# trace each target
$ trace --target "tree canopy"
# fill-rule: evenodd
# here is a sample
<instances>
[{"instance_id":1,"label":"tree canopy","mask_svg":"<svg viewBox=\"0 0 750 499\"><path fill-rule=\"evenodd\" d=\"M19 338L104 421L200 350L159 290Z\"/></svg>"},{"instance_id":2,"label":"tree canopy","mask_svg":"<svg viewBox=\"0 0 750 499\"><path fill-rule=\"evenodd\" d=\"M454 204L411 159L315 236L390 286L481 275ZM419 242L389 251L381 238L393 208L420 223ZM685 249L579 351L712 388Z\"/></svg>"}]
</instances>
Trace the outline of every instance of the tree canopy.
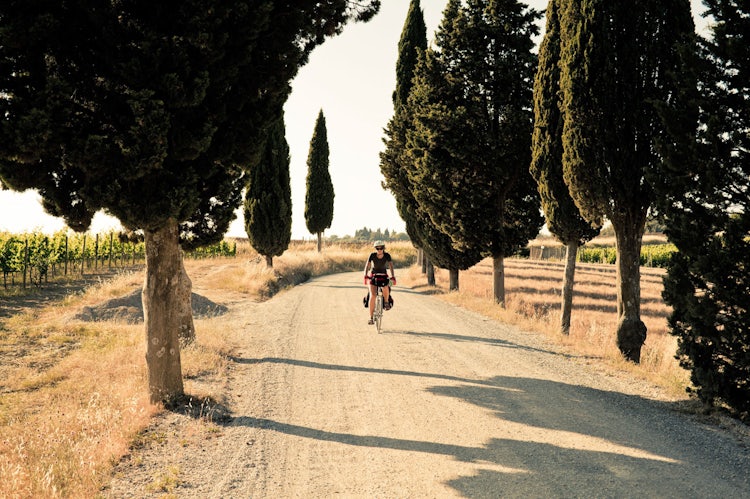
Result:
<instances>
[{"instance_id":1,"label":"tree canopy","mask_svg":"<svg viewBox=\"0 0 750 499\"><path fill-rule=\"evenodd\" d=\"M384 140L385 149L380 155L380 168L384 178L383 187L391 191L394 196L399 214L405 223L406 230L416 247L422 247L419 229L413 225L419 222L416 213L417 208L407 172L413 162L406 148L406 134L412 118L407 105L415 70L420 54L427 48L426 27L419 0L411 0L410 5L399 42L396 72L396 88L393 95L394 114L386 126Z\"/></svg>"},{"instance_id":2,"label":"tree canopy","mask_svg":"<svg viewBox=\"0 0 750 499\"><path fill-rule=\"evenodd\" d=\"M277 118L290 91L290 82L315 46L340 31L349 20L367 20L378 11L380 1L270 2L238 1L220 4L203 0L130 1L104 3L87 0L45 3L11 0L0 4L0 107L0 179L4 186L18 190L37 189L48 212L63 217L71 228L84 231L100 208L119 219L126 228L144 230L147 249L147 275L144 293L151 398L155 401L181 395L178 331L192 330L189 284L178 249L179 225L205 234L206 228L221 235L240 198L242 169L256 164L269 123Z\"/></svg>"},{"instance_id":3,"label":"tree canopy","mask_svg":"<svg viewBox=\"0 0 750 499\"><path fill-rule=\"evenodd\" d=\"M654 199L653 188L646 177L662 162L655 145L666 133L659 107L668 106L678 86L683 62L677 49L686 37L693 36L694 28L688 0L643 0L628 2L561 0L560 5L560 88L563 118L563 165L565 182L582 216L592 225L601 225L605 218L612 222L617 242L618 312L617 344L624 357L635 362L640 362L640 350L646 337L646 328L640 317L640 252L643 230L648 210Z\"/></svg>"},{"instance_id":4,"label":"tree canopy","mask_svg":"<svg viewBox=\"0 0 750 499\"><path fill-rule=\"evenodd\" d=\"M669 238L678 249L669 266L664 293L665 301L673 308L669 320L671 332L678 340L677 355L681 365L690 370L692 382L699 397L706 405L722 407L745 421L750 421L750 316L747 309L750 299L750 201L747 194L750 183L750 100L750 47L742 41L750 28L750 10L746 4L722 0L706 0L707 14L713 18L709 39L700 40L700 55L695 74L682 74L684 81L698 80L699 86L684 85L676 97L683 105L681 112L668 115L674 125L660 147L667 159L655 177L672 179L668 182L658 182L659 210Z\"/></svg>"},{"instance_id":5,"label":"tree canopy","mask_svg":"<svg viewBox=\"0 0 750 499\"><path fill-rule=\"evenodd\" d=\"M451 1L445 9L444 18L437 33L435 46L427 50L417 69L409 105L415 123L408 135L414 166L409 173L415 199L437 229L452 239L452 246L464 255L475 255L476 261L464 261L462 265L471 266L485 254L500 261L537 234L541 224L536 187L528 171L532 124L532 83L537 64L532 37L539 31L536 25L539 13L514 0L471 0L467 2ZM505 302L502 281L495 279L495 297L499 303ZM502 276L502 269L496 267L496 277Z\"/></svg>"}]
</instances>

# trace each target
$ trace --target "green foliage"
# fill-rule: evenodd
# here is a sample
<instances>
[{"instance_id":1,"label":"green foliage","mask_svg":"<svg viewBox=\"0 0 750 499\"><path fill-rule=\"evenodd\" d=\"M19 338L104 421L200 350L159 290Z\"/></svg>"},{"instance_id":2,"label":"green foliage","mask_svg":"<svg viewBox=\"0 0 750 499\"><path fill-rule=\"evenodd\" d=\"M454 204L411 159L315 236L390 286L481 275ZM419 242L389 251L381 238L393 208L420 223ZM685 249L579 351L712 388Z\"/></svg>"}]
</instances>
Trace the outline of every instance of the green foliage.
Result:
<instances>
[{"instance_id":1,"label":"green foliage","mask_svg":"<svg viewBox=\"0 0 750 499\"><path fill-rule=\"evenodd\" d=\"M640 260L641 266L663 268L667 268L672 257L677 250L673 244L653 244L642 246ZM583 263L593 263L616 264L617 253L615 247L582 246L578 252L577 261Z\"/></svg>"},{"instance_id":2,"label":"green foliage","mask_svg":"<svg viewBox=\"0 0 750 499\"><path fill-rule=\"evenodd\" d=\"M41 284L51 273L60 274L63 267L68 264L68 273L80 272L82 262L87 262L87 267L93 267L95 261L102 266L111 262L118 266L144 262L145 250L143 241L122 239L112 233L94 234L73 232L64 230L57 232L50 236L40 232L13 234L5 232L0 233L0 269L3 273L5 286L8 284L8 277L18 273L26 272L34 283ZM201 247L185 253L187 258L200 258L236 255L236 244L231 244L226 241Z\"/></svg>"},{"instance_id":3,"label":"green foliage","mask_svg":"<svg viewBox=\"0 0 750 499\"><path fill-rule=\"evenodd\" d=\"M38 232L19 234L0 233L0 268L3 272L6 285L8 275L25 272L30 276L32 281L40 283L47 278L50 270L61 267L67 264L71 267L69 272L73 274L73 265L80 265L82 261L103 263L112 260L117 264L122 265L124 260L143 260L145 254L143 242L124 242L110 234L94 235L59 231L51 236Z\"/></svg>"},{"instance_id":4,"label":"green foliage","mask_svg":"<svg viewBox=\"0 0 750 499\"><path fill-rule=\"evenodd\" d=\"M223 240L217 243L197 248L184 254L188 258L198 259L205 258L232 257L236 256L237 250L237 244Z\"/></svg>"},{"instance_id":5,"label":"green foliage","mask_svg":"<svg viewBox=\"0 0 750 499\"><path fill-rule=\"evenodd\" d=\"M393 94L394 111L407 104L412 85L412 79L419 55L427 46L427 34L422 10L420 4L420 0L411 0L399 42L398 49L399 56L397 60L396 71L396 89Z\"/></svg>"},{"instance_id":6,"label":"green foliage","mask_svg":"<svg viewBox=\"0 0 750 499\"><path fill-rule=\"evenodd\" d=\"M375 241L379 240L388 241L409 241L409 236L405 233L391 232L386 228L384 232L379 228L374 230L364 227L355 231L353 239L356 241Z\"/></svg>"},{"instance_id":7,"label":"green foliage","mask_svg":"<svg viewBox=\"0 0 750 499\"><path fill-rule=\"evenodd\" d=\"M484 255L501 256L511 254L537 234L542 222L538 207L538 193L528 170L532 124L531 105L531 83L536 66L533 37L538 31L536 24L539 13L514 0L496 2L473 0L465 3L454 1L449 2L436 37L436 47L428 49L418 65L409 104L414 123L407 132L407 146L415 162L408 173L414 197L432 228L424 241L425 250L432 260L439 249L442 261L452 261L452 268L468 268ZM442 241L436 232L444 234L447 239Z\"/></svg>"},{"instance_id":8,"label":"green foliage","mask_svg":"<svg viewBox=\"0 0 750 499\"><path fill-rule=\"evenodd\" d=\"M560 26L558 13L560 0L551 0L548 5L545 35L539 49L539 62L534 85L534 128L532 142L532 158L530 171L537 182L548 230L563 244L574 242L580 245L590 240L599 233L599 226L592 227L581 215L564 181L563 168L563 117L560 111Z\"/></svg>"},{"instance_id":9,"label":"green foliage","mask_svg":"<svg viewBox=\"0 0 750 499\"><path fill-rule=\"evenodd\" d=\"M319 111L311 141L307 163L308 171L306 179L305 216L306 226L311 234L320 234L331 225L333 217L334 195L333 186L329 171L329 147L327 139L327 132L325 118L322 110Z\"/></svg>"},{"instance_id":10,"label":"green foliage","mask_svg":"<svg viewBox=\"0 0 750 499\"><path fill-rule=\"evenodd\" d=\"M651 180L664 160L657 147L669 135L670 123L664 119L672 107L680 103L674 98L684 84L681 80L686 64L679 50L694 32L689 0L640 0L628 2L560 0L560 107L563 119L563 176L570 193L583 218L593 225L601 226L605 218L611 222L617 238L618 290L618 308L617 344L624 357L636 363L640 362L640 351L646 336L646 326L640 318L640 246L647 213L655 197Z\"/></svg>"},{"instance_id":11,"label":"green foliage","mask_svg":"<svg viewBox=\"0 0 750 499\"><path fill-rule=\"evenodd\" d=\"M292 208L289 166L290 162L289 147L285 138L285 129L283 116L271 127L260 162L250 172L245 196L244 209L245 228L251 245L260 254L267 257L279 256L288 248L291 238L292 216Z\"/></svg>"},{"instance_id":12,"label":"green foliage","mask_svg":"<svg viewBox=\"0 0 750 499\"><path fill-rule=\"evenodd\" d=\"M67 2L22 8L15 2L0 3L0 48L0 109L4 117L0 124L0 178L7 187L19 190L37 188L49 213L62 217L74 230L85 230L98 210L105 209L130 229L156 230L176 221L190 234L182 242L195 246L220 240L233 218L244 185L240 168L257 162L267 127L277 117L291 90L290 82L316 46L340 31L349 20L368 20L379 10L379 1L304 3L237 1L208 5L203 0L161 1L146 7L138 2Z\"/></svg>"},{"instance_id":13,"label":"green foliage","mask_svg":"<svg viewBox=\"0 0 750 499\"><path fill-rule=\"evenodd\" d=\"M427 47L426 28L419 0L411 0L399 43L399 48L396 72L396 89L393 94L394 114L386 126L384 139L385 149L380 155L380 168L384 178L383 187L391 191L396 201L397 210L404 221L409 238L417 245L421 247L417 201L415 201L407 170L413 166L413 158L408 153L406 147L407 140L406 134L411 124L412 117L407 105L415 69L421 54Z\"/></svg>"},{"instance_id":14,"label":"green foliage","mask_svg":"<svg viewBox=\"0 0 750 499\"><path fill-rule=\"evenodd\" d=\"M671 332L678 340L677 356L681 365L690 371L695 391L703 404L722 408L746 422L750 421L750 283L750 203L746 189L750 181L750 106L747 74L750 70L750 49L747 43L739 43L750 29L750 9L746 3L723 0L706 0L707 14L712 15L711 39L700 41L694 76L699 80L697 97L694 89L686 86L674 97L685 105L685 110L678 115L680 127L674 126L660 148L667 160L658 177L669 177L673 181L659 183L660 215L667 227L667 235L679 250L669 267L665 283L664 298L673 310L669 320Z\"/></svg>"}]
</instances>

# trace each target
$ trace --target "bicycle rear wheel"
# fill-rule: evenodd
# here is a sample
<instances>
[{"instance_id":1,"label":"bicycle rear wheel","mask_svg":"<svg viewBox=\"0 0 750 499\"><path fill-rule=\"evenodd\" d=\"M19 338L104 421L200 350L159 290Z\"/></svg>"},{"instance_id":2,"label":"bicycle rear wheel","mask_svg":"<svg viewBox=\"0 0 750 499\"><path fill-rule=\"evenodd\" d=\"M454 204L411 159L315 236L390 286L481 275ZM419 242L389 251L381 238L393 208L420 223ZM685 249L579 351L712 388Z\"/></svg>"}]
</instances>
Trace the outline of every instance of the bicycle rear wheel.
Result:
<instances>
[{"instance_id":1,"label":"bicycle rear wheel","mask_svg":"<svg viewBox=\"0 0 750 499\"><path fill-rule=\"evenodd\" d=\"M381 332L381 328L383 312L383 298L382 294L378 294L376 298L375 308L374 313L374 319L376 326L378 334Z\"/></svg>"}]
</instances>

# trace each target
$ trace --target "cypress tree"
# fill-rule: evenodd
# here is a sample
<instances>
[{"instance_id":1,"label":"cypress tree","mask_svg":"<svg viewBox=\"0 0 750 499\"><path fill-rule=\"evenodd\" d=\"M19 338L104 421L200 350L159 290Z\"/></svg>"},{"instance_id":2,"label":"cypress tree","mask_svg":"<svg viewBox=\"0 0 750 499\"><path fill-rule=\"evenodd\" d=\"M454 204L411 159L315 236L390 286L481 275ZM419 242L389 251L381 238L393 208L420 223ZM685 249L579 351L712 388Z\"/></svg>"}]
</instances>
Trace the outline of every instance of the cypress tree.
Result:
<instances>
[{"instance_id":1,"label":"cypress tree","mask_svg":"<svg viewBox=\"0 0 750 499\"><path fill-rule=\"evenodd\" d=\"M327 139L327 132L325 118L321 109L317 118L310 146L307 163L308 167L306 182L305 217L307 229L311 233L317 235L317 249L320 253L322 246L322 234L325 229L330 227L333 219L334 195L333 186L329 171L329 147Z\"/></svg>"},{"instance_id":2,"label":"cypress tree","mask_svg":"<svg viewBox=\"0 0 750 499\"><path fill-rule=\"evenodd\" d=\"M396 70L396 86L392 98L394 106L394 110L398 110L408 102L408 97L411 90L414 71L416 67L420 53L427 48L427 35L423 12L420 5L420 0L411 0L399 42Z\"/></svg>"},{"instance_id":3,"label":"cypress tree","mask_svg":"<svg viewBox=\"0 0 750 499\"><path fill-rule=\"evenodd\" d=\"M245 228L251 245L260 254L264 256L268 267L273 268L273 257L282 255L288 247L291 239L292 209L289 167L290 161L288 144L286 138L283 114L271 127L259 163L251 170L247 184L244 205Z\"/></svg>"},{"instance_id":4,"label":"cypress tree","mask_svg":"<svg viewBox=\"0 0 750 499\"><path fill-rule=\"evenodd\" d=\"M394 115L386 126L384 140L385 149L380 155L380 167L384 178L383 187L391 191L395 198L398 212L405 223L406 229L413 244L419 248L423 248L418 227L413 226L417 223L416 202L413 196L407 173L411 160L406 149L406 131L411 125L411 115L407 107L408 97L412 87L412 81L420 53L427 48L426 27L419 0L411 0L399 43L396 71L396 88L393 94Z\"/></svg>"},{"instance_id":5,"label":"cypress tree","mask_svg":"<svg viewBox=\"0 0 750 499\"><path fill-rule=\"evenodd\" d=\"M495 300L502 305L505 301L503 259L537 234L542 222L538 207L538 193L529 171L532 118L532 82L536 64L532 37L539 31L535 23L540 14L513 0L470 0L464 5L460 2L449 2L441 26L436 35L436 48L426 50L425 64L418 66L418 74L413 91L420 96L412 111L415 119L412 144L417 157L411 179L416 200L437 228L451 238L454 247L467 255L492 256L494 273L493 285Z\"/></svg>"},{"instance_id":6,"label":"cypress tree","mask_svg":"<svg viewBox=\"0 0 750 499\"><path fill-rule=\"evenodd\" d=\"M662 161L656 150L656 142L666 134L658 109L660 103L668 104L675 89L674 75L679 71L680 57L676 48L681 37L694 31L688 0L613 2L605 0L562 0L560 4L561 45L560 64L560 87L564 120L563 141L563 164L565 181L583 217L591 224L599 225L607 218L615 230L617 253L617 345L624 357L636 363L640 362L640 351L646 337L646 327L640 318L640 252L646 216L654 198L652 187L645 177Z\"/></svg>"},{"instance_id":7,"label":"cypress tree","mask_svg":"<svg viewBox=\"0 0 750 499\"><path fill-rule=\"evenodd\" d=\"M542 205L549 231L566 247L566 259L562 291L560 327L563 334L569 334L576 261L579 246L596 236L599 231L599 227L593 227L583 218L570 195L563 178L562 157L563 153L562 138L563 120L560 112L559 91L560 72L559 67L560 51L559 0L550 0L546 12L546 30L539 49L539 62L534 85L534 109L535 117L532 144L531 172L537 182Z\"/></svg>"},{"instance_id":8,"label":"cypress tree","mask_svg":"<svg viewBox=\"0 0 750 499\"><path fill-rule=\"evenodd\" d=\"M146 5L142 2L80 2L23 3L0 2L0 113L0 178L4 186L17 190L38 189L48 213L63 217L74 230L86 230L95 212L103 209L120 220L125 228L145 232L147 263L143 295L150 397L154 403L183 395L179 338L181 331L194 331L190 303L190 282L184 269L179 244L222 235L241 198L242 169L256 163L268 124L279 115L299 67L306 63L312 49L340 30L351 19L367 20L378 11L379 1L331 2L322 9L318 2L299 3L239 1L210 5L198 0L167 0ZM179 230L195 231L182 238Z\"/></svg>"},{"instance_id":9,"label":"cypress tree","mask_svg":"<svg viewBox=\"0 0 750 499\"><path fill-rule=\"evenodd\" d=\"M659 177L670 176L672 182L659 183L660 207L670 241L679 249L670 264L665 282L664 298L673 309L669 319L671 333L678 338L677 356L682 366L690 370L692 382L699 398L708 406L721 406L746 422L750 422L750 317L747 307L750 302L750 203L747 196L747 187L750 182L750 138L746 132L750 127L750 85L746 76L750 70L750 49L746 43L738 43L750 29L750 8L745 4L723 0L706 0L707 15L712 16L711 38L699 41L701 54L695 77L700 82L697 102L693 101L696 87L687 85L680 95L687 111L679 115L669 115L675 125L662 150L668 159Z\"/></svg>"}]
</instances>

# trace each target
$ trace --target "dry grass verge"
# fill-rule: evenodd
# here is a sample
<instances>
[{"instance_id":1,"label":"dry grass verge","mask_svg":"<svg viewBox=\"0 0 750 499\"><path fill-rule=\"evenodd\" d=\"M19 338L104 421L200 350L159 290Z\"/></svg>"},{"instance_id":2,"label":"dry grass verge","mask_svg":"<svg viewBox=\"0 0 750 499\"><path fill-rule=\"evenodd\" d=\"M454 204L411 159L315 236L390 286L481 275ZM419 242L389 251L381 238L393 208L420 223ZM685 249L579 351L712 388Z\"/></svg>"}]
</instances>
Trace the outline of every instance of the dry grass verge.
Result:
<instances>
[{"instance_id":1,"label":"dry grass verge","mask_svg":"<svg viewBox=\"0 0 750 499\"><path fill-rule=\"evenodd\" d=\"M501 321L511 323L525 329L542 333L578 354L603 363L622 372L647 380L659 386L675 399L686 399L685 388L689 383L689 373L680 367L675 359L676 339L667 333L667 318L670 308L661 300L663 269L641 268L641 317L648 329L648 336L642 351L641 364L637 366L623 360L614 342L617 321L616 306L615 267L611 265L577 264L570 336L559 334L562 280L564 264L560 262L519 259L505 259L506 309L494 304L492 286L492 262L488 259L460 274L459 292L448 293L448 271L436 270L436 291L442 299ZM412 267L402 283L426 290L420 268Z\"/></svg>"}]
</instances>

